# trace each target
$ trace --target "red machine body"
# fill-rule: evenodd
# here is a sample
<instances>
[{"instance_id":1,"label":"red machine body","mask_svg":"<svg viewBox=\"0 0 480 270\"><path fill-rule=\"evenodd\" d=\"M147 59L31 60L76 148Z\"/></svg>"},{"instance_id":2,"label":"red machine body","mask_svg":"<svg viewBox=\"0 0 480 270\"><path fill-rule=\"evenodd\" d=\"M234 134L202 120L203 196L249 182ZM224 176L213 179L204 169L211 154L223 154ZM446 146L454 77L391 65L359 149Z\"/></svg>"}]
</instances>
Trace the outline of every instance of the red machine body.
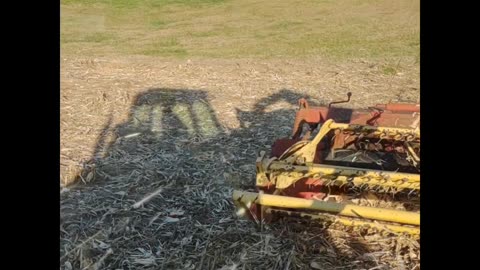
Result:
<instances>
[{"instance_id":1,"label":"red machine body","mask_svg":"<svg viewBox=\"0 0 480 270\"><path fill-rule=\"evenodd\" d=\"M331 102L328 107L310 107L305 99L299 99L299 109L296 114L291 137L277 140L273 144L271 152L271 157L280 157L287 149L300 140L308 140L317 127L329 119L333 119L336 123L343 123L376 126L403 128L419 128L420 122L420 104L404 104L400 103L378 104L365 110L356 110L344 108L332 107L332 104L348 102L351 94L349 92L347 101ZM285 190L285 195L309 199L322 199L333 190L325 190L332 188L323 186L322 181L308 178L300 180L293 186ZM333 142L328 144L320 142L317 147L317 153L315 157L314 163L319 164L324 163L326 148L335 149L346 149L358 139L354 136L338 132L333 138ZM398 151L393 142L392 145L385 148L384 151ZM271 193L271 190L262 188L265 193ZM306 125L308 130L303 130Z\"/></svg>"}]
</instances>

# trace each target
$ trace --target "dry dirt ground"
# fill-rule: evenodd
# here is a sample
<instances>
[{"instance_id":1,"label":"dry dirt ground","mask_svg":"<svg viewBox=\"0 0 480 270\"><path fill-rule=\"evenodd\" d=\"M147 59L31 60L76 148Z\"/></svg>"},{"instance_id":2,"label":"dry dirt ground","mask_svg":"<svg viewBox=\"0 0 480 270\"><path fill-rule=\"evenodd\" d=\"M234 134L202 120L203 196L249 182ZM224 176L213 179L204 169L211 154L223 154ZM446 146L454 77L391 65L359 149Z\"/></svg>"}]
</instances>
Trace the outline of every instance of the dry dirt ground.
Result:
<instances>
[{"instance_id":1,"label":"dry dirt ground","mask_svg":"<svg viewBox=\"0 0 480 270\"><path fill-rule=\"evenodd\" d=\"M289 136L292 126L297 100L304 96L312 103L321 104L344 99L348 91L353 92L352 101L345 107L362 107L390 101L419 102L419 68L414 59L398 61L393 72L386 72L385 67L391 64L358 60L335 64L312 58L304 60L207 60L197 59L171 60L146 56L90 58L71 57L61 58L61 179L63 184L77 180L77 184L61 190L60 257L62 269L420 269L419 242L407 237L367 233L336 227L324 229L319 225L283 221L260 228L254 222L236 219L230 197L233 189L253 189L255 171L254 162L258 151L268 149L275 139ZM154 191L157 195L138 207L133 206Z\"/></svg>"}]
</instances>

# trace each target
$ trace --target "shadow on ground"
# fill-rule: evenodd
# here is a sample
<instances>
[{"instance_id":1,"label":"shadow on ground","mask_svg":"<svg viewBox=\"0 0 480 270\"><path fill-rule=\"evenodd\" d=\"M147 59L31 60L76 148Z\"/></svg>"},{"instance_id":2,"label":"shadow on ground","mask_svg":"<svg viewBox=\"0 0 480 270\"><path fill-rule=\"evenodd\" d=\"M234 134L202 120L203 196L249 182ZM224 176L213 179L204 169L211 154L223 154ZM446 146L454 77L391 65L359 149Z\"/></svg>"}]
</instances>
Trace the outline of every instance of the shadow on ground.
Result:
<instances>
[{"instance_id":1,"label":"shadow on ground","mask_svg":"<svg viewBox=\"0 0 480 270\"><path fill-rule=\"evenodd\" d=\"M229 131L219 123L205 91L182 89L151 89L136 97L127 122L113 127L110 117L98 139L93 157L85 166L76 186L61 194L60 253L62 269L309 269L381 269L404 264L411 269L414 264L401 258L390 258L389 264L381 260L393 255L388 252L396 242L389 238L367 239L359 234L348 234L340 229L334 234L318 225L285 220L260 229L253 222L234 218L230 192L234 189L254 190L255 158L259 150L268 150L274 140L290 135L295 114L294 109L274 106L281 101L295 105L299 98L308 97L289 90L281 90L270 97L259 100L252 111L236 110L240 128ZM399 249L416 243L406 241Z\"/></svg>"}]
</instances>

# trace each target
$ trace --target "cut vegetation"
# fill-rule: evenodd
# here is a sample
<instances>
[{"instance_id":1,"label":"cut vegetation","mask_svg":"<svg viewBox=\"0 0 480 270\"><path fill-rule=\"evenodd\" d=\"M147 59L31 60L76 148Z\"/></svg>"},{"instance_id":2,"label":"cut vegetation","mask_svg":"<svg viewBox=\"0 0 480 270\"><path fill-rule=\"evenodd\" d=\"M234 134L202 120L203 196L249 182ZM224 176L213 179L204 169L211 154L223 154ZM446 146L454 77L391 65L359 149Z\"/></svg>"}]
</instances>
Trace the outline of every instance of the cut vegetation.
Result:
<instances>
[{"instance_id":1,"label":"cut vegetation","mask_svg":"<svg viewBox=\"0 0 480 270\"><path fill-rule=\"evenodd\" d=\"M230 197L233 189L249 190L254 187L256 153L261 150L269 151L271 142L290 135L298 99L305 96L311 104L326 104L333 100L343 100L347 91L354 93L349 107L366 107L373 103L402 102L419 102L419 0L308 0L304 1L136 0L61 0L61 184L77 181L75 185L61 188L60 261L63 269L420 269L419 242L410 238L353 230L337 226L325 228L321 224L284 221L259 228L254 222L236 219L233 215L234 207Z\"/></svg>"}]
</instances>

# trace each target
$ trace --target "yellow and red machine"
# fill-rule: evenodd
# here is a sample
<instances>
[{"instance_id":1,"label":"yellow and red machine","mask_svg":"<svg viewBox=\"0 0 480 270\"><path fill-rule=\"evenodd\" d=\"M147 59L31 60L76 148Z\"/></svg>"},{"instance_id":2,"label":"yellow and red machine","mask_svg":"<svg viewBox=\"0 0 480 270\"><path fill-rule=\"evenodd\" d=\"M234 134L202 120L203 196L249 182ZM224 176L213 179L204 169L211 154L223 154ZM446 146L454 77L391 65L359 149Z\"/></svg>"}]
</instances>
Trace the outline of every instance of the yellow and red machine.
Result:
<instances>
[{"instance_id":1,"label":"yellow and red machine","mask_svg":"<svg viewBox=\"0 0 480 270\"><path fill-rule=\"evenodd\" d=\"M233 199L238 208L238 213L247 215L256 221L269 220L275 216L296 216L333 221L352 226L367 226L392 232L419 235L420 215L420 104L378 104L365 110L355 110L335 107L331 105L349 101L352 94L348 93L348 100L330 103L327 107L310 107L306 99L300 99L291 137L274 141L270 155L261 152L256 161L256 187L258 192L233 191Z\"/></svg>"}]
</instances>

